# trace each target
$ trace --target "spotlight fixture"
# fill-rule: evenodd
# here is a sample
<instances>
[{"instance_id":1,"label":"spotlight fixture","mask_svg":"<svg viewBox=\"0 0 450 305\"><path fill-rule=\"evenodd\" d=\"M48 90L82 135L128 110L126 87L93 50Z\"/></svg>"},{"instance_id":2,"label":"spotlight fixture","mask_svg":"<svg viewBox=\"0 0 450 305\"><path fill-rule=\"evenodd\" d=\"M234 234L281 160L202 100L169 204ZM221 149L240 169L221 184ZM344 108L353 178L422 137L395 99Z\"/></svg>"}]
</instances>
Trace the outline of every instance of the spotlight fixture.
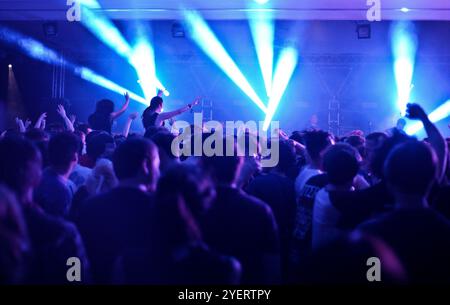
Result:
<instances>
[{"instance_id":1,"label":"spotlight fixture","mask_svg":"<svg viewBox=\"0 0 450 305\"><path fill-rule=\"evenodd\" d=\"M404 7L399 10L404 13L407 13L411 10L408 8Z\"/></svg>"},{"instance_id":2,"label":"spotlight fixture","mask_svg":"<svg viewBox=\"0 0 450 305\"><path fill-rule=\"evenodd\" d=\"M358 39L370 39L371 37L371 28L370 24L358 24L357 27L356 31L357 33Z\"/></svg>"},{"instance_id":3,"label":"spotlight fixture","mask_svg":"<svg viewBox=\"0 0 450 305\"><path fill-rule=\"evenodd\" d=\"M10 69L12 69L13 65L12 67L12 64L9 64L8 67Z\"/></svg>"},{"instance_id":4,"label":"spotlight fixture","mask_svg":"<svg viewBox=\"0 0 450 305\"><path fill-rule=\"evenodd\" d=\"M172 24L172 37L177 38L184 38L185 36L185 31L183 27L180 23L176 22Z\"/></svg>"},{"instance_id":5,"label":"spotlight fixture","mask_svg":"<svg viewBox=\"0 0 450 305\"><path fill-rule=\"evenodd\" d=\"M45 36L49 37L53 37L57 36L58 32L58 28L56 23L54 22L48 22L43 24L43 29Z\"/></svg>"}]
</instances>

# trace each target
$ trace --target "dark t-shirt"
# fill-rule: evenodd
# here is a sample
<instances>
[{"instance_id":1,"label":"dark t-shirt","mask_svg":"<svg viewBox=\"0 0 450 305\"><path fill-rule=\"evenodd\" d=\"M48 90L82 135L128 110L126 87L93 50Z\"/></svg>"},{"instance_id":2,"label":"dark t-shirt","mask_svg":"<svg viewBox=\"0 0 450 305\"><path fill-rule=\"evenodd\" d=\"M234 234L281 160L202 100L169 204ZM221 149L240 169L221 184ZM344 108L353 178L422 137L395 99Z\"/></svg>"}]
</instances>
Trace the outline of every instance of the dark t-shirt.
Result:
<instances>
[{"instance_id":1,"label":"dark t-shirt","mask_svg":"<svg viewBox=\"0 0 450 305\"><path fill-rule=\"evenodd\" d=\"M220 253L236 257L241 264L243 273L242 276L242 283L247 284L254 284L263 283L265 278L264 269L265 271L264 259L265 255L279 255L279 246L277 226L274 217L270 208L267 204L252 196L246 194L242 191L235 188L220 186L217 189L217 197L210 210L201 222L201 226L205 241L211 248Z\"/></svg>"},{"instance_id":2,"label":"dark t-shirt","mask_svg":"<svg viewBox=\"0 0 450 305\"><path fill-rule=\"evenodd\" d=\"M292 264L297 265L301 262L302 259L307 257L312 247L312 216L315 198L317 192L328 184L328 178L326 174L321 174L309 178L302 189L297 203L291 247L289 258Z\"/></svg>"},{"instance_id":3,"label":"dark t-shirt","mask_svg":"<svg viewBox=\"0 0 450 305\"><path fill-rule=\"evenodd\" d=\"M258 176L250 182L246 189L247 193L256 197L267 203L271 208L276 219L279 231L283 266L287 259L288 249L292 234L296 207L296 198L294 182L288 178L275 173L269 173Z\"/></svg>"},{"instance_id":4,"label":"dark t-shirt","mask_svg":"<svg viewBox=\"0 0 450 305\"><path fill-rule=\"evenodd\" d=\"M394 203L394 199L384 182L381 182L366 189L354 191L330 191L329 194L330 200L333 206L338 209L341 215L338 225L338 228L349 230L351 230L361 223L369 219L374 215L384 213L393 209Z\"/></svg>"},{"instance_id":5,"label":"dark t-shirt","mask_svg":"<svg viewBox=\"0 0 450 305\"><path fill-rule=\"evenodd\" d=\"M109 133L111 133L112 126L112 122L111 115L107 114L94 113L89 116L88 121L88 122L93 130L105 131Z\"/></svg>"},{"instance_id":6,"label":"dark t-shirt","mask_svg":"<svg viewBox=\"0 0 450 305\"><path fill-rule=\"evenodd\" d=\"M412 283L429 283L434 282L449 283L450 279L450 223L441 215L431 209L421 208L415 209L405 209L397 210L375 219L367 222L358 227L359 230L369 233L380 238L393 248L403 264Z\"/></svg>"},{"instance_id":7,"label":"dark t-shirt","mask_svg":"<svg viewBox=\"0 0 450 305\"><path fill-rule=\"evenodd\" d=\"M180 246L176 250L168 252L162 251L160 247L155 247L151 249L131 251L126 252L118 261L117 275L118 283L123 284L158 285L217 285L238 284L240 277L240 264L235 259L215 253L210 250L203 244L188 244L190 245Z\"/></svg>"},{"instance_id":8,"label":"dark t-shirt","mask_svg":"<svg viewBox=\"0 0 450 305\"><path fill-rule=\"evenodd\" d=\"M154 202L152 196L136 188L118 187L104 194L94 197L83 204L81 208L77 222L80 232L85 243L88 256L91 262L93 277L96 283L110 283L112 279L112 273L113 265L117 258L126 250L144 247L149 242L151 232L150 223L151 210Z\"/></svg>"},{"instance_id":9,"label":"dark t-shirt","mask_svg":"<svg viewBox=\"0 0 450 305\"><path fill-rule=\"evenodd\" d=\"M76 257L80 259L81 267L81 283L90 283L89 266L84 246L78 231L74 225L61 219L50 216L37 209L29 208L23 208L24 216L31 242L32 250L31 268L27 280L28 284L69 284L66 275L68 270L67 261L70 257Z\"/></svg>"},{"instance_id":10,"label":"dark t-shirt","mask_svg":"<svg viewBox=\"0 0 450 305\"><path fill-rule=\"evenodd\" d=\"M144 128L146 129L150 127L159 127L161 126L156 126L156 121L158 117L159 113L155 112L145 111L143 115L142 121L143 123ZM162 122L162 126L165 126L165 122Z\"/></svg>"}]
</instances>

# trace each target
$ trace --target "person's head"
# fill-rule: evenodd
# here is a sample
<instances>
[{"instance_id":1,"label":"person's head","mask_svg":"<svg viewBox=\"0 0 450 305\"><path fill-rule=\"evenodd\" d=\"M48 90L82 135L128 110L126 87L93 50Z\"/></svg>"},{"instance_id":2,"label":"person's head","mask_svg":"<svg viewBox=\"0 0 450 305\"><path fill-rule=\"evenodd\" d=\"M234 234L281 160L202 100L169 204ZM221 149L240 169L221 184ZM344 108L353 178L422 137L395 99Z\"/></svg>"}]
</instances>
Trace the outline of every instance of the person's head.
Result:
<instances>
[{"instance_id":1,"label":"person's head","mask_svg":"<svg viewBox=\"0 0 450 305\"><path fill-rule=\"evenodd\" d=\"M415 196L425 198L428 194L432 185L436 178L437 159L435 153L427 144L417 141L412 140L394 147L390 152L384 165L384 174L389 187L393 191L394 195L402 195Z\"/></svg>"},{"instance_id":2,"label":"person's head","mask_svg":"<svg viewBox=\"0 0 450 305\"><path fill-rule=\"evenodd\" d=\"M114 110L114 102L108 99L102 99L96 103L96 108L95 113L101 114L103 115L107 115L111 114Z\"/></svg>"},{"instance_id":3,"label":"person's head","mask_svg":"<svg viewBox=\"0 0 450 305\"><path fill-rule=\"evenodd\" d=\"M231 145L233 148L233 155L231 156L223 155L225 156L202 156L201 163L207 173L209 173L216 183L220 184L231 185L235 184L240 172L243 162L243 157L238 155L235 140L233 137L225 137L223 140L223 148L226 149L227 145Z\"/></svg>"},{"instance_id":4,"label":"person's head","mask_svg":"<svg viewBox=\"0 0 450 305\"><path fill-rule=\"evenodd\" d=\"M132 139L128 139L117 147L114 153L113 158L114 171L119 182L129 181L137 186L143 186L154 192L159 175L159 158L157 146L149 140L144 138L134 138Z\"/></svg>"},{"instance_id":5,"label":"person's head","mask_svg":"<svg viewBox=\"0 0 450 305\"><path fill-rule=\"evenodd\" d=\"M338 144L328 147L324 154L323 159L323 168L326 173L328 177L329 183L336 186L340 186L351 187L353 180L357 173L359 169L359 165L357 159L358 153L355 148L347 144L343 143L338 143Z\"/></svg>"},{"instance_id":6,"label":"person's head","mask_svg":"<svg viewBox=\"0 0 450 305\"><path fill-rule=\"evenodd\" d=\"M42 169L42 159L39 151L32 143L27 140L22 138L9 137L0 140L0 183L5 185L14 192L21 203L26 204L32 203L32 191L39 185Z\"/></svg>"},{"instance_id":7,"label":"person's head","mask_svg":"<svg viewBox=\"0 0 450 305\"><path fill-rule=\"evenodd\" d=\"M304 137L307 152L311 163L315 163L320 166L320 164L324 150L330 145L334 144L331 136L328 132L321 130L313 130L305 132Z\"/></svg>"},{"instance_id":8,"label":"person's head","mask_svg":"<svg viewBox=\"0 0 450 305\"><path fill-rule=\"evenodd\" d=\"M288 141L279 141L279 159L278 163L276 167L277 171L286 175L288 175L296 166L296 154L294 146Z\"/></svg>"},{"instance_id":9,"label":"person's head","mask_svg":"<svg viewBox=\"0 0 450 305\"><path fill-rule=\"evenodd\" d=\"M0 186L0 284L20 284L24 278L26 270L25 258L29 250L29 242L26 230L25 222L23 218L22 212L13 193L1 184Z\"/></svg>"},{"instance_id":10,"label":"person's head","mask_svg":"<svg viewBox=\"0 0 450 305\"><path fill-rule=\"evenodd\" d=\"M393 134L393 136L381 141L380 146L373 150L370 157L368 161L369 163L369 170L371 174L378 178L383 180L384 176L383 169L387 156L396 145L406 142L411 141L412 138L406 135L397 132Z\"/></svg>"},{"instance_id":11,"label":"person's head","mask_svg":"<svg viewBox=\"0 0 450 305\"><path fill-rule=\"evenodd\" d=\"M49 142L48 149L48 154L49 162L50 166L56 170L60 174L64 176L70 174L73 168L78 162L78 155L80 150L81 142L80 138L74 134L69 132L63 132L52 137Z\"/></svg>"},{"instance_id":12,"label":"person's head","mask_svg":"<svg viewBox=\"0 0 450 305\"><path fill-rule=\"evenodd\" d=\"M157 96L156 96L151 99L149 108L148 108L150 111L159 113L162 112L163 108L163 100L161 97Z\"/></svg>"},{"instance_id":13,"label":"person's head","mask_svg":"<svg viewBox=\"0 0 450 305\"><path fill-rule=\"evenodd\" d=\"M160 167L161 171L165 170L171 165L179 161L178 157L172 153L172 143L176 137L169 132L159 132L151 137L151 139L155 144L158 148L160 160Z\"/></svg>"},{"instance_id":14,"label":"person's head","mask_svg":"<svg viewBox=\"0 0 450 305\"><path fill-rule=\"evenodd\" d=\"M365 157L365 139L363 136L357 135L352 135L348 137L347 137L345 141L345 142L355 148L359 153L360 157Z\"/></svg>"},{"instance_id":15,"label":"person's head","mask_svg":"<svg viewBox=\"0 0 450 305\"><path fill-rule=\"evenodd\" d=\"M396 127L399 130L403 130L406 124L406 120L402 118L401 118L397 120Z\"/></svg>"},{"instance_id":16,"label":"person's head","mask_svg":"<svg viewBox=\"0 0 450 305\"><path fill-rule=\"evenodd\" d=\"M25 138L35 143L38 142L45 142L49 140L49 136L48 133L41 129L35 128L30 128L25 134Z\"/></svg>"},{"instance_id":17,"label":"person's head","mask_svg":"<svg viewBox=\"0 0 450 305\"><path fill-rule=\"evenodd\" d=\"M110 158L115 148L115 142L113 137L109 133L102 131L90 132L86 138L86 152L93 160L97 160L98 158L103 157Z\"/></svg>"},{"instance_id":18,"label":"person's head","mask_svg":"<svg viewBox=\"0 0 450 305\"><path fill-rule=\"evenodd\" d=\"M192 165L177 164L168 169L161 177L159 181L156 195L155 222L159 226L158 231L165 232L161 242L158 242L158 246L171 248L201 240L201 233L197 221L207 210L215 197L215 192L210 179L202 173L200 169Z\"/></svg>"},{"instance_id":19,"label":"person's head","mask_svg":"<svg viewBox=\"0 0 450 305\"><path fill-rule=\"evenodd\" d=\"M107 192L108 191L117 186L118 182L114 172L113 165L111 161L106 159L100 159L92 170L88 176L86 180L86 188L88 192L91 196Z\"/></svg>"}]
</instances>

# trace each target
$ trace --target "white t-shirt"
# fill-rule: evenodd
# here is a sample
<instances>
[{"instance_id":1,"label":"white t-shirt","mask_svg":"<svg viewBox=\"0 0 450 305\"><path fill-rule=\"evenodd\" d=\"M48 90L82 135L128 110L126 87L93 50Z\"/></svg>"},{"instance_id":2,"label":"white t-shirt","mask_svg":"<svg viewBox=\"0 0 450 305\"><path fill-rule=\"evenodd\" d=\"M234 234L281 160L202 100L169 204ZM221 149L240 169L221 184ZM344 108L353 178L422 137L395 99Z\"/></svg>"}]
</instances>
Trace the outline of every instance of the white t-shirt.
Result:
<instances>
[{"instance_id":1,"label":"white t-shirt","mask_svg":"<svg viewBox=\"0 0 450 305\"><path fill-rule=\"evenodd\" d=\"M328 191L324 188L316 194L313 211L312 232L312 245L313 249L316 249L322 245L340 236L343 232L342 230L337 228L337 226L341 213L332 205L330 200Z\"/></svg>"},{"instance_id":2,"label":"white t-shirt","mask_svg":"<svg viewBox=\"0 0 450 305\"><path fill-rule=\"evenodd\" d=\"M302 190L307 181L312 177L318 175L322 173L319 169L314 169L307 165L300 172L296 179L295 184L296 197L299 198Z\"/></svg>"}]
</instances>

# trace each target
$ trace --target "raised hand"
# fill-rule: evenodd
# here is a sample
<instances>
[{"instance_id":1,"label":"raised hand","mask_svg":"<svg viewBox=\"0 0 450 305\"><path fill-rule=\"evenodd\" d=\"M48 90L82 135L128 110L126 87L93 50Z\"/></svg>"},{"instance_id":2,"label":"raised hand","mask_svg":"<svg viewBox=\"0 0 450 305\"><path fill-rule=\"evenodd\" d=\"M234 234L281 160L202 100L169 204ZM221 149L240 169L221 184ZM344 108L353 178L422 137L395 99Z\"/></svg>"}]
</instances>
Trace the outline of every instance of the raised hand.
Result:
<instances>
[{"instance_id":1,"label":"raised hand","mask_svg":"<svg viewBox=\"0 0 450 305\"><path fill-rule=\"evenodd\" d=\"M31 125L31 120L29 119L27 119L24 124L25 130Z\"/></svg>"},{"instance_id":2,"label":"raised hand","mask_svg":"<svg viewBox=\"0 0 450 305\"><path fill-rule=\"evenodd\" d=\"M34 127L38 129L44 129L43 127L43 123L44 123L47 117L47 113L45 112L41 114L36 122Z\"/></svg>"},{"instance_id":3,"label":"raised hand","mask_svg":"<svg viewBox=\"0 0 450 305\"><path fill-rule=\"evenodd\" d=\"M427 119L427 115L426 113L420 105L412 103L408 104L407 103L406 117L410 119L422 120Z\"/></svg>"},{"instance_id":4,"label":"raised hand","mask_svg":"<svg viewBox=\"0 0 450 305\"><path fill-rule=\"evenodd\" d=\"M16 117L15 121L17 125L20 132L25 132L26 129L24 124L23 120L18 117Z\"/></svg>"},{"instance_id":5,"label":"raised hand","mask_svg":"<svg viewBox=\"0 0 450 305\"><path fill-rule=\"evenodd\" d=\"M76 120L76 116L73 114L71 114L69 120L70 118L71 123L74 124Z\"/></svg>"},{"instance_id":6,"label":"raised hand","mask_svg":"<svg viewBox=\"0 0 450 305\"><path fill-rule=\"evenodd\" d=\"M197 97L197 99L196 97L192 104L192 106L195 106L199 104L202 98L201 97Z\"/></svg>"},{"instance_id":7,"label":"raised hand","mask_svg":"<svg viewBox=\"0 0 450 305\"><path fill-rule=\"evenodd\" d=\"M130 97L128 92L127 92L124 93L124 97L127 103L128 101L129 103Z\"/></svg>"},{"instance_id":8,"label":"raised hand","mask_svg":"<svg viewBox=\"0 0 450 305\"><path fill-rule=\"evenodd\" d=\"M67 117L67 116L64 106L60 104L59 106L58 104L57 111L60 116L64 118Z\"/></svg>"}]
</instances>

